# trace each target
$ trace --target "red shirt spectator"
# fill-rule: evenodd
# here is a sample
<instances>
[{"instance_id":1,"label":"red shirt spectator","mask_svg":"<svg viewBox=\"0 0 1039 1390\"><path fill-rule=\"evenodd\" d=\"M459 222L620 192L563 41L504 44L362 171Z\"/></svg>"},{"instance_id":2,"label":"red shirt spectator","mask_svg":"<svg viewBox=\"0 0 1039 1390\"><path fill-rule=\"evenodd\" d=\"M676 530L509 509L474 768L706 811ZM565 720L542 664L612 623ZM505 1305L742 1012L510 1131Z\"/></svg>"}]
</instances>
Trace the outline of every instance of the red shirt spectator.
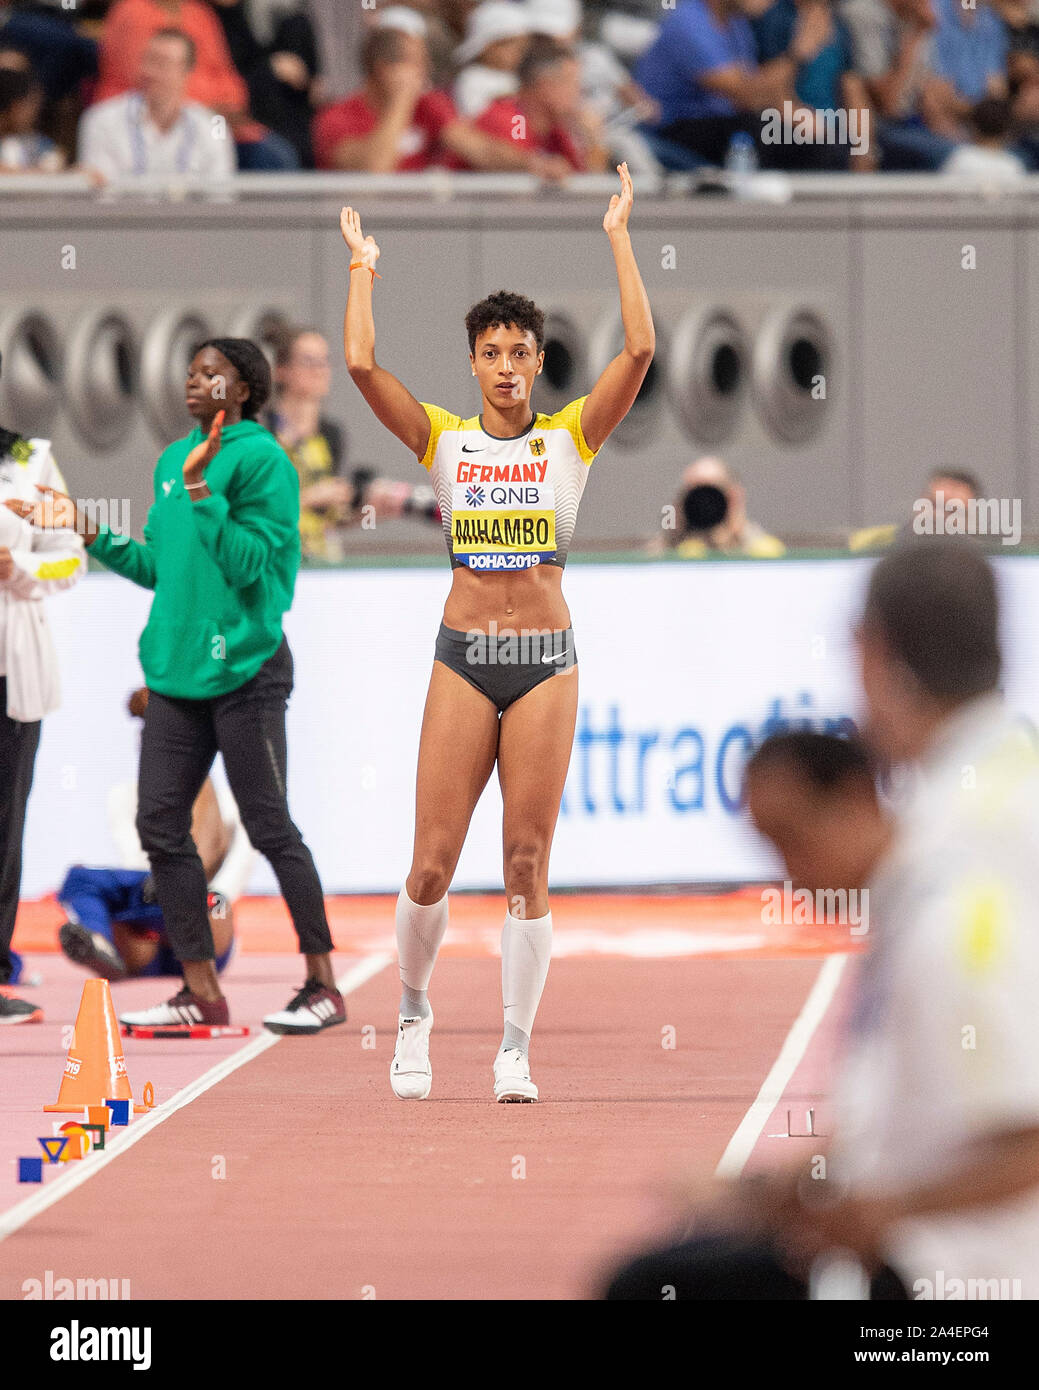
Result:
<instances>
[{"instance_id":1,"label":"red shirt spectator","mask_svg":"<svg viewBox=\"0 0 1039 1390\"><path fill-rule=\"evenodd\" d=\"M453 168L461 167L460 161L440 144L444 130L459 119L448 94L433 89L421 95L415 105L411 124L402 134L396 171L424 170L434 164L446 164ZM316 117L313 128L315 163L320 170L336 168L332 155L335 148L342 140L372 135L378 123L378 114L362 89L325 109Z\"/></svg>"},{"instance_id":2,"label":"red shirt spectator","mask_svg":"<svg viewBox=\"0 0 1039 1390\"><path fill-rule=\"evenodd\" d=\"M574 171L581 172L586 169L586 161L576 142L567 130L558 124L536 130L534 121L517 98L505 97L493 102L475 122L477 128L497 139L509 142L536 153L564 157Z\"/></svg>"},{"instance_id":3,"label":"red shirt spectator","mask_svg":"<svg viewBox=\"0 0 1039 1390\"><path fill-rule=\"evenodd\" d=\"M196 62L188 80L186 98L225 115L248 113L248 92L244 81L234 66L221 24L210 6L200 0L117 0L108 13L101 36L99 62L99 79L94 98L98 103L136 87L144 49L155 32L172 27L186 34L195 44ZM236 128L236 136L242 139L242 131Z\"/></svg>"}]
</instances>

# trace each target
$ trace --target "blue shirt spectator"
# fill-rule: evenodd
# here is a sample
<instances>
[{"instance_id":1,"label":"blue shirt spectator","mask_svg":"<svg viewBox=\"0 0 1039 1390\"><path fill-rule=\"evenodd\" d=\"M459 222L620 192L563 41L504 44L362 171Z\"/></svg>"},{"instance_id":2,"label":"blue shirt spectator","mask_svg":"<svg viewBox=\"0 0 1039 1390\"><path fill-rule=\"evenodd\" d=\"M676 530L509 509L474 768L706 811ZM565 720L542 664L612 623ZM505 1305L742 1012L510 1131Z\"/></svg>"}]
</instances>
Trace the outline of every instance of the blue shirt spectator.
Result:
<instances>
[{"instance_id":1,"label":"blue shirt spectator","mask_svg":"<svg viewBox=\"0 0 1039 1390\"><path fill-rule=\"evenodd\" d=\"M808 107L820 110L833 109L843 106L842 78L852 67L851 37L845 25L834 16L834 37L818 53L815 58L799 67L795 82L795 96ZM777 0L764 14L751 22L760 62L766 63L787 53L791 46L798 17L796 0Z\"/></svg>"},{"instance_id":2,"label":"blue shirt spectator","mask_svg":"<svg viewBox=\"0 0 1039 1390\"><path fill-rule=\"evenodd\" d=\"M932 50L932 69L935 75L949 82L964 101L975 103L994 92L991 85L994 80L1002 92L1007 87L1008 39L1002 20L982 2L976 9L964 9L960 0L934 0L937 23Z\"/></svg>"},{"instance_id":3,"label":"blue shirt spectator","mask_svg":"<svg viewBox=\"0 0 1039 1390\"><path fill-rule=\"evenodd\" d=\"M723 68L741 66L752 72L757 66L756 49L750 23L740 14L724 22L717 19L704 0L682 0L678 8L664 19L656 39L641 57L635 69L635 80L660 106L662 128L681 120L735 116L736 108L728 98L702 87L699 80L704 74Z\"/></svg>"}]
</instances>

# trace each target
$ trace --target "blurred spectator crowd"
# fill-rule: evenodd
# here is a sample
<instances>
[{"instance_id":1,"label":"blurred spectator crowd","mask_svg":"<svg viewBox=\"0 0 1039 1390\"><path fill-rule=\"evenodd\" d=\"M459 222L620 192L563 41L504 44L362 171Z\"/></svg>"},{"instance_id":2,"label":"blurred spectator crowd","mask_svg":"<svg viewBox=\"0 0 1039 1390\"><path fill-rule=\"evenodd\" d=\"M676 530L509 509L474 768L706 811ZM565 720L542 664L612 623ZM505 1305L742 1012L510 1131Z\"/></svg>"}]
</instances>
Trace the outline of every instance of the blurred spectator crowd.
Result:
<instances>
[{"instance_id":1,"label":"blurred spectator crowd","mask_svg":"<svg viewBox=\"0 0 1039 1390\"><path fill-rule=\"evenodd\" d=\"M649 0L165 0L0 0L0 173L85 169L98 184L143 174L222 181L237 171L316 169L403 172L433 167L533 174L551 183L627 160L634 173L699 168L947 172L1009 181L1039 167L1039 0Z\"/></svg>"}]
</instances>

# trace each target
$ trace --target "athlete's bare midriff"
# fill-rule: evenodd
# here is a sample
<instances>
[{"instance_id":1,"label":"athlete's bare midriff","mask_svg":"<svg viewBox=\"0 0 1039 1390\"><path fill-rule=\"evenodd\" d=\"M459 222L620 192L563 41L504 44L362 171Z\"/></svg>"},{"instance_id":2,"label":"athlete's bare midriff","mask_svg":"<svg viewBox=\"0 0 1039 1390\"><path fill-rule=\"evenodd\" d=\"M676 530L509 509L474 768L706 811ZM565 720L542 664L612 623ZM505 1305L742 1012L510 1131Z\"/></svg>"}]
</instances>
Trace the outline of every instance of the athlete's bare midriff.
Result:
<instances>
[{"instance_id":1,"label":"athlete's bare midriff","mask_svg":"<svg viewBox=\"0 0 1039 1390\"><path fill-rule=\"evenodd\" d=\"M461 631L500 632L504 629L521 630L564 630L570 626L570 614L561 590L563 569L554 565L540 565L525 571L499 574L476 573L464 566L453 569L452 587L445 606L443 621L447 627Z\"/></svg>"}]
</instances>

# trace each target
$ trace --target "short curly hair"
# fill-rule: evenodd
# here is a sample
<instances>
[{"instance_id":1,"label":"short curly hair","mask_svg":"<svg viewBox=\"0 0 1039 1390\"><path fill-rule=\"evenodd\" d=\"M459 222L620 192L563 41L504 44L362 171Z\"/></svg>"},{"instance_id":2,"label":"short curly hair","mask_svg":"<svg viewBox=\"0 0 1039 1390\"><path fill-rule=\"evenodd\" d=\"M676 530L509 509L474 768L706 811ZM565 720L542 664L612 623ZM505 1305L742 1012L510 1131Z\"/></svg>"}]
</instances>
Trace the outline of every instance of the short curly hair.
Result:
<instances>
[{"instance_id":1,"label":"short curly hair","mask_svg":"<svg viewBox=\"0 0 1039 1390\"><path fill-rule=\"evenodd\" d=\"M530 298L511 292L502 290L488 296L470 308L465 319L470 351L474 352L477 339L482 332L494 327L513 325L524 331L530 331L535 338L537 351L541 352L544 346L544 314Z\"/></svg>"},{"instance_id":2,"label":"short curly hair","mask_svg":"<svg viewBox=\"0 0 1039 1390\"><path fill-rule=\"evenodd\" d=\"M270 397L272 386L272 375L269 362L262 349L252 340L241 338L211 338L200 343L194 348L193 356L207 347L213 347L229 361L249 390L249 396L242 406L242 418L255 420Z\"/></svg>"}]
</instances>

